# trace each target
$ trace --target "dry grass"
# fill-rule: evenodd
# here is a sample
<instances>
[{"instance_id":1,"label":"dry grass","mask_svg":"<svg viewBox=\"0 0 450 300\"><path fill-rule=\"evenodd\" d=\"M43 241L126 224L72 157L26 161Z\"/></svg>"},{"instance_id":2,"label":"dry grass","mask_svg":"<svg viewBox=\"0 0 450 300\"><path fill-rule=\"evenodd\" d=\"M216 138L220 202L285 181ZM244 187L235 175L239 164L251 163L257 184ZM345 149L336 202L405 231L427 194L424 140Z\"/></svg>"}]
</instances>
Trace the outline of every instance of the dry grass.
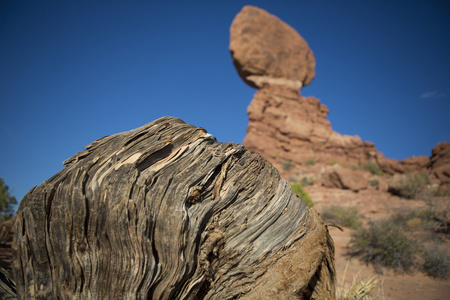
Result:
<instances>
[{"instance_id":1,"label":"dry grass","mask_svg":"<svg viewBox=\"0 0 450 300\"><path fill-rule=\"evenodd\" d=\"M351 283L345 283L345 279L347 271L348 261L341 282L338 282L336 290L336 300L369 300L384 299L383 290L383 281L380 282L376 276L372 275L362 279L360 275L361 269L358 273L353 279ZM380 284L378 291L375 294L375 287Z\"/></svg>"}]
</instances>

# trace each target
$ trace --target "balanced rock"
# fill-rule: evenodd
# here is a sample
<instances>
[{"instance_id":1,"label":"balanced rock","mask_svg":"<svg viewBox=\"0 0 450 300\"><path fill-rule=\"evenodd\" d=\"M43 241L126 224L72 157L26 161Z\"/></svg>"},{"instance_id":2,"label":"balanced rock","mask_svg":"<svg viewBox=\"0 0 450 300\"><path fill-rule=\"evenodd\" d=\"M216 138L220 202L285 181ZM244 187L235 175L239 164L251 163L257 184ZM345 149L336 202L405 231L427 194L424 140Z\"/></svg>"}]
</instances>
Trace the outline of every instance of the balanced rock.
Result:
<instances>
[{"instance_id":1,"label":"balanced rock","mask_svg":"<svg viewBox=\"0 0 450 300\"><path fill-rule=\"evenodd\" d=\"M235 18L232 23L230 31L230 49L233 61L240 76L246 83L253 87L261 87L267 83L289 85L298 90L303 86L307 85L311 82L315 75L315 60L313 54L305 40L291 27L275 16L262 9L252 6L245 6Z\"/></svg>"},{"instance_id":2,"label":"balanced rock","mask_svg":"<svg viewBox=\"0 0 450 300\"><path fill-rule=\"evenodd\" d=\"M233 143L220 143L203 129L188 125L179 119L164 117L137 129L99 139L65 162L65 169L29 192L20 203L15 222L14 255L13 269L19 299L26 299L310 299L334 299L334 246L327 229L316 211L308 208L292 191L288 183L280 177L277 170L260 156L246 151L244 147Z\"/></svg>"},{"instance_id":3,"label":"balanced rock","mask_svg":"<svg viewBox=\"0 0 450 300\"><path fill-rule=\"evenodd\" d=\"M291 27L276 17L261 9L246 5L232 23L230 30L230 48L234 65L242 79L248 84L258 89L248 108L249 123L243 144L249 151L260 154L280 170L283 177L287 178L299 171L308 159L324 164L338 162L351 167L361 167L368 162L377 162L383 171L391 174L422 170L429 163L429 159L423 156L399 161L384 157L371 142L364 141L358 136L341 135L333 130L327 118L328 108L314 97L305 97L300 94L300 87L310 83L315 74L314 70L315 64L314 55L302 37ZM289 161L290 170L282 169ZM438 176L443 176L441 171Z\"/></svg>"},{"instance_id":4,"label":"balanced rock","mask_svg":"<svg viewBox=\"0 0 450 300\"><path fill-rule=\"evenodd\" d=\"M259 154L280 169L284 161L291 161L297 166L305 162L309 158L314 158L318 161L327 162L338 160L350 164L359 164L375 155L377 151L372 143L363 141L357 136L340 135L332 130L330 122L326 119L328 112L328 108L315 98L300 96L299 89L303 86L310 83L314 76L315 61L313 53L302 37L291 27L276 17L261 9L246 5L233 21L230 30L230 48L234 64L238 72L244 81L250 85L259 88L248 108L249 123L243 144L248 150Z\"/></svg>"}]
</instances>

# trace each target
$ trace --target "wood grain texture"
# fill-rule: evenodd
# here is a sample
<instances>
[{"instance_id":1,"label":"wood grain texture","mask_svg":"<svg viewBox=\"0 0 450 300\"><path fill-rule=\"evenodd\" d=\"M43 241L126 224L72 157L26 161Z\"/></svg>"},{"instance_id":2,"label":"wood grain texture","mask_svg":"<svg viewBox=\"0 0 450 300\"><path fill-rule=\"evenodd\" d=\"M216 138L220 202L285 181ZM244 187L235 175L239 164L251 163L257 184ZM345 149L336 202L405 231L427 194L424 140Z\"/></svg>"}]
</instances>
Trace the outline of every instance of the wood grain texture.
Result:
<instances>
[{"instance_id":1,"label":"wood grain texture","mask_svg":"<svg viewBox=\"0 0 450 300\"><path fill-rule=\"evenodd\" d=\"M206 130L185 124L182 120L170 117L164 117L137 129L101 138L64 162L66 168L29 192L21 202L16 215L13 268L19 299L311 299L334 299L334 247L326 227L315 210L310 209L292 192L288 183L279 176L278 171L258 155L250 153L238 144L217 142Z\"/></svg>"}]
</instances>

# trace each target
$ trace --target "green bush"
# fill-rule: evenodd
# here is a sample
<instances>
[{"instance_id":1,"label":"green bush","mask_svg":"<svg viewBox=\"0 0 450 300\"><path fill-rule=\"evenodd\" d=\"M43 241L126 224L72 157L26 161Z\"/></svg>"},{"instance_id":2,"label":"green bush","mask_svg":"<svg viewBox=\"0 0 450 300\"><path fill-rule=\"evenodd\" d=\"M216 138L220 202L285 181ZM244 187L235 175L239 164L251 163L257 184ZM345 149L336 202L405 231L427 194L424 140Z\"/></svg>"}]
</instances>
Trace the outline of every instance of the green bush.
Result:
<instances>
[{"instance_id":1,"label":"green bush","mask_svg":"<svg viewBox=\"0 0 450 300\"><path fill-rule=\"evenodd\" d=\"M303 187L306 186L313 185L315 180L315 176L310 174L308 174L300 177L299 180L297 180Z\"/></svg>"},{"instance_id":2,"label":"green bush","mask_svg":"<svg viewBox=\"0 0 450 300\"><path fill-rule=\"evenodd\" d=\"M399 192L399 196L406 198L412 199L416 197L419 193L423 191L426 186L430 183L429 176L425 173L421 172L416 174L411 174L402 179L400 183Z\"/></svg>"},{"instance_id":3,"label":"green bush","mask_svg":"<svg viewBox=\"0 0 450 300\"><path fill-rule=\"evenodd\" d=\"M450 191L449 189L445 189L434 188L430 189L430 193L434 196L437 197L441 197L450 196Z\"/></svg>"},{"instance_id":4,"label":"green bush","mask_svg":"<svg viewBox=\"0 0 450 300\"><path fill-rule=\"evenodd\" d=\"M284 159L281 164L282 164L282 167L284 171L290 171L294 166L294 164L291 159Z\"/></svg>"},{"instance_id":5,"label":"green bush","mask_svg":"<svg viewBox=\"0 0 450 300\"><path fill-rule=\"evenodd\" d=\"M425 248L423 256L424 261L422 267L423 271L428 275L435 278L441 278L445 279L450 277L450 252L443 246L437 243L433 243Z\"/></svg>"},{"instance_id":6,"label":"green bush","mask_svg":"<svg viewBox=\"0 0 450 300\"><path fill-rule=\"evenodd\" d=\"M317 163L316 159L312 158L308 158L305 163L307 166L312 166L316 164Z\"/></svg>"},{"instance_id":7,"label":"green bush","mask_svg":"<svg viewBox=\"0 0 450 300\"><path fill-rule=\"evenodd\" d=\"M374 223L369 223L368 230L362 227L352 234L350 245L350 249L352 253L361 257L364 262L392 268L398 271L407 271L414 264L415 256L418 251L415 241L409 239L406 235L401 232L396 224L390 220Z\"/></svg>"},{"instance_id":8,"label":"green bush","mask_svg":"<svg viewBox=\"0 0 450 300\"><path fill-rule=\"evenodd\" d=\"M333 161L326 163L326 165L330 165L331 166L335 165L339 165L345 168L347 168L347 166L344 162L336 161Z\"/></svg>"},{"instance_id":9,"label":"green bush","mask_svg":"<svg viewBox=\"0 0 450 300\"><path fill-rule=\"evenodd\" d=\"M434 220L434 216L433 212L429 209L422 209L420 210L409 210L399 212L395 214L391 217L391 221L393 222L403 230L414 231L420 229L428 229L425 227L430 227L434 226L435 221Z\"/></svg>"},{"instance_id":10,"label":"green bush","mask_svg":"<svg viewBox=\"0 0 450 300\"><path fill-rule=\"evenodd\" d=\"M362 225L362 223L359 218L358 209L353 207L349 208L342 207L338 206L333 206L329 207L325 207L321 213L322 218L328 221L332 221L342 226L355 229Z\"/></svg>"},{"instance_id":11,"label":"green bush","mask_svg":"<svg viewBox=\"0 0 450 300\"><path fill-rule=\"evenodd\" d=\"M9 219L14 215L14 207L17 203L17 202L16 198L9 193L9 187L7 186L2 178L0 178L0 223Z\"/></svg>"},{"instance_id":12,"label":"green bush","mask_svg":"<svg viewBox=\"0 0 450 300\"><path fill-rule=\"evenodd\" d=\"M364 164L364 168L368 171L375 175L382 175L383 173L381 167L377 164L379 163L373 162L368 162Z\"/></svg>"},{"instance_id":13,"label":"green bush","mask_svg":"<svg viewBox=\"0 0 450 300\"><path fill-rule=\"evenodd\" d=\"M407 270L410 266L415 265L428 275L437 278L450 278L450 251L444 246L445 236L449 232L441 230L448 222L446 217L440 215L431 205L429 208L412 210L404 210L395 214L388 220L373 223L369 223L368 229L360 228L353 234L350 243L350 249L352 253L359 256L367 263L373 263L377 265L389 267L399 270Z\"/></svg>"},{"instance_id":14,"label":"green bush","mask_svg":"<svg viewBox=\"0 0 450 300\"><path fill-rule=\"evenodd\" d=\"M380 183L380 180L378 178L374 177L372 178L370 178L369 181L369 185L373 187L378 187Z\"/></svg>"},{"instance_id":15,"label":"green bush","mask_svg":"<svg viewBox=\"0 0 450 300\"><path fill-rule=\"evenodd\" d=\"M300 197L309 208L310 208L314 206L314 203L307 192L306 192L301 184L302 183L290 183L291 187L293 192Z\"/></svg>"}]
</instances>

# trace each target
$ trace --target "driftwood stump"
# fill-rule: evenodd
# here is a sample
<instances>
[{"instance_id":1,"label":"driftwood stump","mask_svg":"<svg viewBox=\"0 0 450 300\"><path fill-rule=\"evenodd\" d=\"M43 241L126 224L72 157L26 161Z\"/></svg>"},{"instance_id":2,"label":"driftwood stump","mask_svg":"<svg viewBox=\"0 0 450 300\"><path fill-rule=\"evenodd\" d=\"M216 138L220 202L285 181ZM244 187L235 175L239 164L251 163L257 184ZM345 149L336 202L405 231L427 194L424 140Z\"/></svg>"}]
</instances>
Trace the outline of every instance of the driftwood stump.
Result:
<instances>
[{"instance_id":1,"label":"driftwood stump","mask_svg":"<svg viewBox=\"0 0 450 300\"><path fill-rule=\"evenodd\" d=\"M278 171L258 155L252 154L239 145L232 143L220 143L203 129L186 124L180 119L164 117L137 129L99 139L65 162L66 168L28 193L21 202L16 215L13 249L14 255L13 269L19 299L26 299L311 299L334 299L334 247L326 227L314 209L310 209L292 192L288 183L279 177Z\"/></svg>"}]
</instances>

